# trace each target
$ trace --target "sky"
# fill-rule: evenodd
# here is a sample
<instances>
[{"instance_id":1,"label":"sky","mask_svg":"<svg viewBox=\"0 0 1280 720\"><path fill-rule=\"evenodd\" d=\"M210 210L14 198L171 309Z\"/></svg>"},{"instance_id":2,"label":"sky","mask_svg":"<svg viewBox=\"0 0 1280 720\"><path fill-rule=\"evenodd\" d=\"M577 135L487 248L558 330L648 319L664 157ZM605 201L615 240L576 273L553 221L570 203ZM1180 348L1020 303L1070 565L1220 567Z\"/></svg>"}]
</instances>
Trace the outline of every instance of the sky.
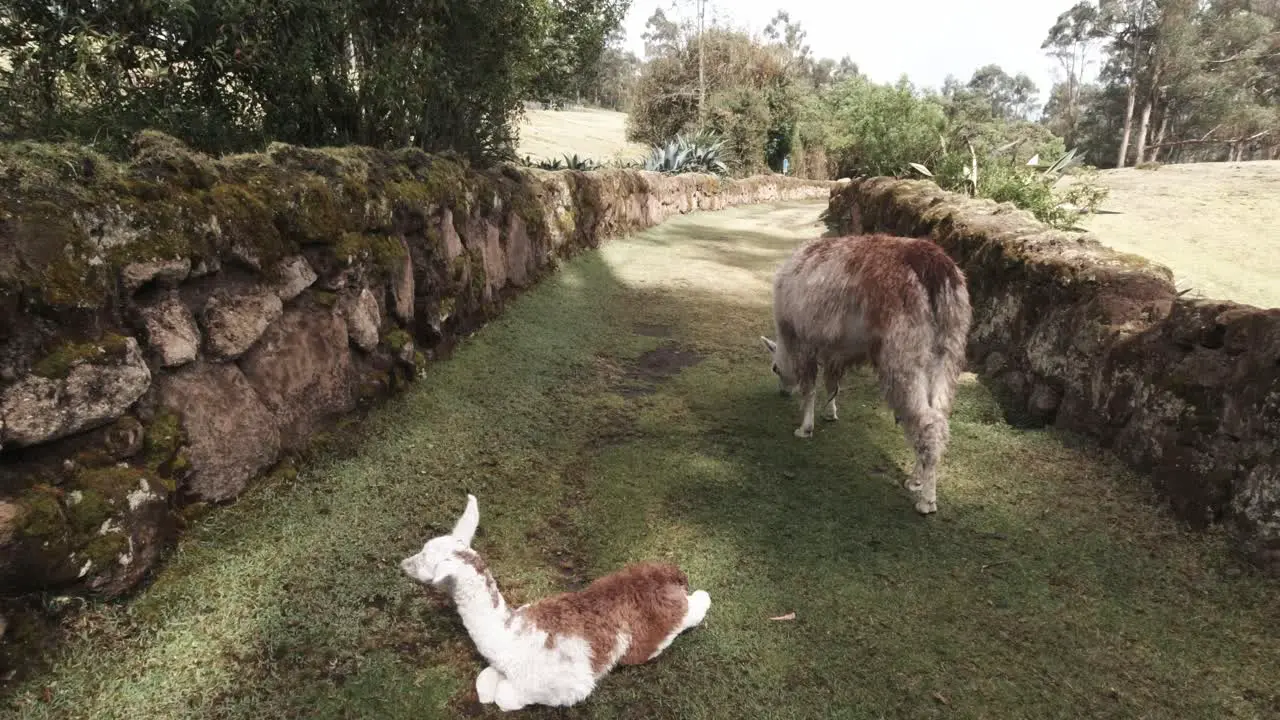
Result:
<instances>
[{"instance_id":1,"label":"sky","mask_svg":"<svg viewBox=\"0 0 1280 720\"><path fill-rule=\"evenodd\" d=\"M707 10L734 27L760 33L779 9L786 9L807 33L807 41L816 57L840 58L847 54L875 82L894 82L905 72L917 86L940 87L948 73L966 81L978 67L994 62L1011 74L1026 72L1040 89L1040 101L1045 101L1055 78L1056 63L1039 48L1056 17L1078 0L723 0L711 2ZM643 34L647 20L659 6L672 17L673 0L634 0L625 23L628 48L643 58ZM675 14L692 14L692 0L681 0Z\"/></svg>"}]
</instances>

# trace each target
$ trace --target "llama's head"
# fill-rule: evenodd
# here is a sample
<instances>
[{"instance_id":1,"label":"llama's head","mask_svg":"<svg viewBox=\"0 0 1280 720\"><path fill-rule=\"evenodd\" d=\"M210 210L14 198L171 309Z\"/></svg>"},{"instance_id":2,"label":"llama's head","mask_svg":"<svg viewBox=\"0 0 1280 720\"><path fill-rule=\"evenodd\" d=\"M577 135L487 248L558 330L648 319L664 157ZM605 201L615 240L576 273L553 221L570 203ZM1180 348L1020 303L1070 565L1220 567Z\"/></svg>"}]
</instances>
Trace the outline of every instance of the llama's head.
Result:
<instances>
[{"instance_id":1,"label":"llama's head","mask_svg":"<svg viewBox=\"0 0 1280 720\"><path fill-rule=\"evenodd\" d=\"M779 391L782 396L789 396L794 390L798 381L789 354L779 348L778 343L761 335L761 339L770 355L772 363L772 371L777 377L779 381Z\"/></svg>"},{"instance_id":2,"label":"llama's head","mask_svg":"<svg viewBox=\"0 0 1280 720\"><path fill-rule=\"evenodd\" d=\"M401 561L400 566L407 575L420 583L443 587L454 574L467 563L459 557L459 551L468 549L478 525L479 515L477 500L473 495L468 494L466 508L450 533L429 540L418 553Z\"/></svg>"}]
</instances>

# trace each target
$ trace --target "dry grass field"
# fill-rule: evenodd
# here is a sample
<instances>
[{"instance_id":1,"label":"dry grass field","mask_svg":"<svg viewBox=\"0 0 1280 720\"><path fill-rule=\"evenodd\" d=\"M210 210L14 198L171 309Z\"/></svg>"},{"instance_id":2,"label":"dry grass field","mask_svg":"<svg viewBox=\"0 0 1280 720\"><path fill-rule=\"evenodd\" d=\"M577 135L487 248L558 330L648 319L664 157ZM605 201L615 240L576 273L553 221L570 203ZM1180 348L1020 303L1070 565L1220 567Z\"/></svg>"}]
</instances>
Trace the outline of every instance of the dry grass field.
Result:
<instances>
[{"instance_id":1,"label":"dry grass field","mask_svg":"<svg viewBox=\"0 0 1280 720\"><path fill-rule=\"evenodd\" d=\"M569 108L562 110L528 110L520 128L520 141L518 151L521 156L529 155L536 159L546 159L575 154L602 162L618 159L634 160L643 157L647 150L645 145L627 142L625 135L626 114L607 110L579 108Z\"/></svg>"},{"instance_id":2,"label":"dry grass field","mask_svg":"<svg viewBox=\"0 0 1280 720\"><path fill-rule=\"evenodd\" d=\"M1112 191L1100 214L1086 220L1085 227L1111 248L1148 257L1173 269L1180 289L1190 289L1190 295L1224 299L1265 307L1280 307L1280 161L1167 165L1148 170L1130 169L1103 172L1101 178Z\"/></svg>"}]
</instances>

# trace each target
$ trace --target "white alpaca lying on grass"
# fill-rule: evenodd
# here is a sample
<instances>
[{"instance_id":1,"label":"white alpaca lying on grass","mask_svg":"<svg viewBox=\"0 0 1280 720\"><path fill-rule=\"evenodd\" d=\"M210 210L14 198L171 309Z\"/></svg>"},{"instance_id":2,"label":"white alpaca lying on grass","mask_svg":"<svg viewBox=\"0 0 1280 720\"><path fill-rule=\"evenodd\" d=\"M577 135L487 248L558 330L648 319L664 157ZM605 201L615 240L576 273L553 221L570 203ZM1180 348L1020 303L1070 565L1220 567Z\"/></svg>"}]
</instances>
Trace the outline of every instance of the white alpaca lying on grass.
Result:
<instances>
[{"instance_id":1,"label":"white alpaca lying on grass","mask_svg":"<svg viewBox=\"0 0 1280 720\"><path fill-rule=\"evenodd\" d=\"M617 664L641 664L657 656L683 631L701 623L710 607L710 596L702 590L687 595L688 579L680 569L670 564L639 563L598 579L581 591L553 596L512 610L506 604L483 560L469 547L480 520L476 498L469 494L466 508L450 534L430 539L420 552L401 561L401 569L414 580L448 591L476 648L489 664L475 679L480 703L495 703L505 712L536 704L568 707L588 697L600 679Z\"/></svg>"}]
</instances>

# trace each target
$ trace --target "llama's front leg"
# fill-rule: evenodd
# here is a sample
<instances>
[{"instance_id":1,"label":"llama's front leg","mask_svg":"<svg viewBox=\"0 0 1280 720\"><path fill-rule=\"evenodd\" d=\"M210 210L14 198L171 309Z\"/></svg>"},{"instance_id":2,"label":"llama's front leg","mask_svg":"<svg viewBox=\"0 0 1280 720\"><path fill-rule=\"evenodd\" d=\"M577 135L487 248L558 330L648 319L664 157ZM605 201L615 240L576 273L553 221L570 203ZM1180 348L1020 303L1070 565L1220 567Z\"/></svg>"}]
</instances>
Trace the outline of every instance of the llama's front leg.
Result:
<instances>
[{"instance_id":1,"label":"llama's front leg","mask_svg":"<svg viewBox=\"0 0 1280 720\"><path fill-rule=\"evenodd\" d=\"M811 438L813 434L816 393L816 389L811 383L803 389L802 412L802 424L795 432L796 438Z\"/></svg>"},{"instance_id":2,"label":"llama's front leg","mask_svg":"<svg viewBox=\"0 0 1280 720\"><path fill-rule=\"evenodd\" d=\"M504 678L499 681L496 688L495 697L495 701L500 710L507 712L518 710L524 707L526 703L517 688L508 679Z\"/></svg>"},{"instance_id":3,"label":"llama's front leg","mask_svg":"<svg viewBox=\"0 0 1280 720\"><path fill-rule=\"evenodd\" d=\"M475 683L478 699L481 704L489 704L494 702L496 695L498 685L503 680L503 676L493 666L487 666L477 677Z\"/></svg>"}]
</instances>

